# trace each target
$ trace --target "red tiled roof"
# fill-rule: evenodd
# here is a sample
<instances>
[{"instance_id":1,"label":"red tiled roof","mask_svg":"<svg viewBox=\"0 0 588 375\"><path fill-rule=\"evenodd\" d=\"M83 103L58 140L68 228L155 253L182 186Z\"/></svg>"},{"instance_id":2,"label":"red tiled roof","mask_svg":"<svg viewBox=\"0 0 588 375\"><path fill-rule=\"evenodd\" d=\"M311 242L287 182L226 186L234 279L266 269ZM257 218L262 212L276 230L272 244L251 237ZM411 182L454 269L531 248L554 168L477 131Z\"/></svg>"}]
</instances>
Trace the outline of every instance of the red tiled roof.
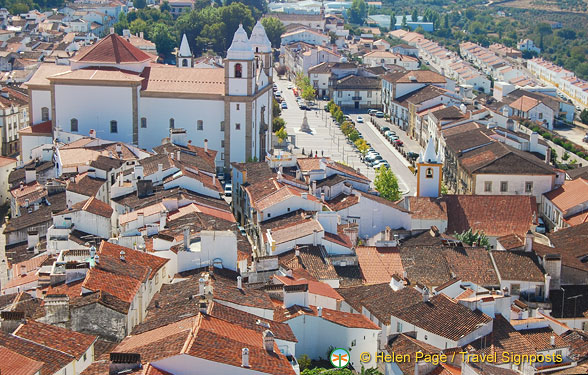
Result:
<instances>
[{"instance_id":1,"label":"red tiled roof","mask_svg":"<svg viewBox=\"0 0 588 375\"><path fill-rule=\"evenodd\" d=\"M20 325L13 335L15 335L62 352L72 355L78 360L86 353L92 344L97 340L97 336L90 335L73 331L53 325L37 322L33 320L27 320L25 324Z\"/></svg>"},{"instance_id":2,"label":"red tiled roof","mask_svg":"<svg viewBox=\"0 0 588 375\"><path fill-rule=\"evenodd\" d=\"M16 163L16 159L8 157L0 157L0 167L3 167L11 164Z\"/></svg>"},{"instance_id":3,"label":"red tiled roof","mask_svg":"<svg viewBox=\"0 0 588 375\"><path fill-rule=\"evenodd\" d=\"M41 134L52 134L52 122L50 121L46 121L38 124L26 127L19 131L20 134L36 134L34 135Z\"/></svg>"},{"instance_id":4,"label":"red tiled roof","mask_svg":"<svg viewBox=\"0 0 588 375\"><path fill-rule=\"evenodd\" d=\"M100 216L107 218L111 217L113 212L113 208L106 203L101 201L94 197L88 198L88 200L74 204L71 208L81 210Z\"/></svg>"},{"instance_id":5,"label":"red tiled roof","mask_svg":"<svg viewBox=\"0 0 588 375\"><path fill-rule=\"evenodd\" d=\"M329 285L325 283L317 281L306 271L301 269L292 272L294 277L275 275L274 278L280 282L285 285L299 285L308 284L308 293L318 295L338 300L342 300L343 298L338 292ZM303 277L295 277L300 275Z\"/></svg>"},{"instance_id":6,"label":"red tiled roof","mask_svg":"<svg viewBox=\"0 0 588 375\"><path fill-rule=\"evenodd\" d=\"M368 284L389 283L393 275L403 275L404 270L401 259L400 251L395 248L379 248L368 246L361 246L356 248L356 251L360 268L366 283Z\"/></svg>"},{"instance_id":7,"label":"red tiled roof","mask_svg":"<svg viewBox=\"0 0 588 375\"><path fill-rule=\"evenodd\" d=\"M72 60L76 62L107 63L114 63L118 64L123 63L134 63L147 61L152 59L149 55L133 45L123 38L113 32L91 47L75 56Z\"/></svg>"},{"instance_id":8,"label":"red tiled roof","mask_svg":"<svg viewBox=\"0 0 588 375\"><path fill-rule=\"evenodd\" d=\"M100 246L99 250L99 254L116 258L120 256L121 251L125 251L125 259L127 263L136 264L150 269L150 273L149 278L152 279L155 275L169 260L168 259L153 255L144 252L131 249L105 241L103 241Z\"/></svg>"},{"instance_id":9,"label":"red tiled roof","mask_svg":"<svg viewBox=\"0 0 588 375\"><path fill-rule=\"evenodd\" d=\"M236 367L241 367L242 361L242 348L249 348L249 363L251 371L280 375L295 375L294 369L286 358L279 350L276 343L271 354L263 346L263 338L261 332L251 330L240 326L214 317L201 315L198 320L197 327L192 338L187 344L183 353L196 357Z\"/></svg>"},{"instance_id":10,"label":"red tiled roof","mask_svg":"<svg viewBox=\"0 0 588 375\"><path fill-rule=\"evenodd\" d=\"M344 327L351 328L359 328L379 330L380 328L366 317L364 315L328 309L323 307L322 310L322 318L326 320ZM307 315L318 316L318 311L316 306L302 307L304 306L295 305L287 308L280 306L276 308L275 315L276 320L283 321L287 321L301 315Z\"/></svg>"},{"instance_id":11,"label":"red tiled roof","mask_svg":"<svg viewBox=\"0 0 588 375\"><path fill-rule=\"evenodd\" d=\"M568 180L564 181L564 184L560 187L544 194L544 196L548 199L565 214L570 209L588 201L588 181L582 178L578 178L570 181Z\"/></svg>"},{"instance_id":12,"label":"red tiled roof","mask_svg":"<svg viewBox=\"0 0 588 375\"><path fill-rule=\"evenodd\" d=\"M43 362L40 362L22 355L5 347L0 346L0 373L4 373L14 375L35 375L43 366Z\"/></svg>"},{"instance_id":13,"label":"red tiled roof","mask_svg":"<svg viewBox=\"0 0 588 375\"><path fill-rule=\"evenodd\" d=\"M93 268L88 271L82 286L85 289L93 291L103 291L123 301L130 303L132 302L141 285L141 281L135 279L131 277L112 273L103 271L97 268Z\"/></svg>"}]
</instances>

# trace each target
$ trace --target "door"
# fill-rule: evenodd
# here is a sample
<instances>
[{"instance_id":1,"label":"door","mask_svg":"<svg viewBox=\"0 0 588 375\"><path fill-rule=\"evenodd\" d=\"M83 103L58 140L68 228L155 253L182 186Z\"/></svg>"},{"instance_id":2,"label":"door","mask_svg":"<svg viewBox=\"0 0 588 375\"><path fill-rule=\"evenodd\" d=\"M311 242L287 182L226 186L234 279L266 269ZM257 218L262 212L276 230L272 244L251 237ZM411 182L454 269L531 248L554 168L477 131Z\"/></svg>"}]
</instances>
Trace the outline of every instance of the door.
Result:
<instances>
[{"instance_id":1,"label":"door","mask_svg":"<svg viewBox=\"0 0 588 375\"><path fill-rule=\"evenodd\" d=\"M355 109L359 109L359 101L355 101Z\"/></svg>"}]
</instances>

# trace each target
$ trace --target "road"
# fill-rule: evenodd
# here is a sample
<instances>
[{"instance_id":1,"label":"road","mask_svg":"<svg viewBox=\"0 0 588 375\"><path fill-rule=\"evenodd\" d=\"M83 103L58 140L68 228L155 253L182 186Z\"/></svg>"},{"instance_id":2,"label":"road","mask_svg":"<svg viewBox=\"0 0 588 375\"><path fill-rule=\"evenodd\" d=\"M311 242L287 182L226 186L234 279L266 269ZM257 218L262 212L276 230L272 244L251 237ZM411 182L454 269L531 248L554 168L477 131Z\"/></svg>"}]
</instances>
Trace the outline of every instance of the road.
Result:
<instances>
[{"instance_id":1,"label":"road","mask_svg":"<svg viewBox=\"0 0 588 375\"><path fill-rule=\"evenodd\" d=\"M287 104L288 108L283 110L281 116L285 121L288 134L296 136L296 147L293 151L301 153L303 149L306 155L311 151L319 156L328 156L334 160L341 161L356 169L373 181L375 177L375 170L363 163L360 159L360 153L348 143L344 135L331 119L330 115L322 109L326 102L320 102L317 109L306 111L311 133L302 132L300 129L305 111L299 109L293 92L287 88L290 81L286 80L275 79L278 88ZM416 178L407 167L408 163L372 126L365 123L356 125L357 129L361 132L365 140L388 161L394 173L398 176L400 188L403 194L414 195L416 191ZM370 117L365 113L361 113L362 117L367 121ZM350 114L356 120L358 113Z\"/></svg>"}]
</instances>

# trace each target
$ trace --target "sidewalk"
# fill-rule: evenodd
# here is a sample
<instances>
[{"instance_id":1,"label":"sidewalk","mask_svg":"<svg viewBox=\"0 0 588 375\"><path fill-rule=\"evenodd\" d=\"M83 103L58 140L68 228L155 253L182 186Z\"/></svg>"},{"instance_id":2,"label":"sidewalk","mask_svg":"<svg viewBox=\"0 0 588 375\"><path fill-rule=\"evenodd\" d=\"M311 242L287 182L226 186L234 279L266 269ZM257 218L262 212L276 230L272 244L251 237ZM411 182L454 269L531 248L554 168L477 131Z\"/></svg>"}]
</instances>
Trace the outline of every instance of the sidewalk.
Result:
<instances>
[{"instance_id":1,"label":"sidewalk","mask_svg":"<svg viewBox=\"0 0 588 375\"><path fill-rule=\"evenodd\" d=\"M396 125L392 123L387 121L383 118L376 118L375 116L371 116L371 117L375 126L377 123L381 127L389 127L391 131L394 131L399 138L405 145L401 148L404 153L410 152L414 152L418 154L422 153L422 148L418 142L410 138L406 133L406 132Z\"/></svg>"}]
</instances>

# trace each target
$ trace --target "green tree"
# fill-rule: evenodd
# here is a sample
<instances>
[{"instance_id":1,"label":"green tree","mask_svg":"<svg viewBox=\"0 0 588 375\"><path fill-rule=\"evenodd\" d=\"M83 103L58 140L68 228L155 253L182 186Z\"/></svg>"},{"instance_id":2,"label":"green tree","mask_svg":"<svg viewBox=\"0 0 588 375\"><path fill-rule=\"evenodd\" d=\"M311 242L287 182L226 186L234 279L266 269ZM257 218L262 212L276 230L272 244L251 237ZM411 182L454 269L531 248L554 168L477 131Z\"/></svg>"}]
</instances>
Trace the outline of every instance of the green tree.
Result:
<instances>
[{"instance_id":1,"label":"green tree","mask_svg":"<svg viewBox=\"0 0 588 375\"><path fill-rule=\"evenodd\" d=\"M537 24L535 28L535 32L540 36L540 48L543 49L544 47L544 38L546 35L550 35L552 33L552 29L550 25L548 23L542 22L538 24Z\"/></svg>"},{"instance_id":2,"label":"green tree","mask_svg":"<svg viewBox=\"0 0 588 375\"><path fill-rule=\"evenodd\" d=\"M462 233L455 233L455 237L462 242L474 246L479 246L489 248L490 245L488 237L484 233L480 231L474 231L470 228Z\"/></svg>"},{"instance_id":3,"label":"green tree","mask_svg":"<svg viewBox=\"0 0 588 375\"><path fill-rule=\"evenodd\" d=\"M146 8L146 0L134 0L133 3L134 7L138 9L141 9Z\"/></svg>"},{"instance_id":4,"label":"green tree","mask_svg":"<svg viewBox=\"0 0 588 375\"><path fill-rule=\"evenodd\" d=\"M278 143L281 144L285 141L288 136L288 134L284 126L275 133L278 139Z\"/></svg>"},{"instance_id":5,"label":"green tree","mask_svg":"<svg viewBox=\"0 0 588 375\"><path fill-rule=\"evenodd\" d=\"M396 15L393 11L390 16L390 31L391 31L395 30L396 20Z\"/></svg>"},{"instance_id":6,"label":"green tree","mask_svg":"<svg viewBox=\"0 0 588 375\"><path fill-rule=\"evenodd\" d=\"M349 18L351 23L362 25L367 15L367 6L364 0L353 0L352 4L349 10Z\"/></svg>"},{"instance_id":7,"label":"green tree","mask_svg":"<svg viewBox=\"0 0 588 375\"><path fill-rule=\"evenodd\" d=\"M474 19L476 15L476 11L475 9L470 7L471 8L467 8L465 12L465 15L468 20L472 20Z\"/></svg>"},{"instance_id":8,"label":"green tree","mask_svg":"<svg viewBox=\"0 0 588 375\"><path fill-rule=\"evenodd\" d=\"M417 22L418 20L418 12L417 8L414 8L411 15L411 21L413 22Z\"/></svg>"},{"instance_id":9,"label":"green tree","mask_svg":"<svg viewBox=\"0 0 588 375\"><path fill-rule=\"evenodd\" d=\"M397 178L393 172L389 169L385 167L381 167L376 173L376 176L374 182L375 187L383 198L393 201L399 200L402 196L399 187Z\"/></svg>"},{"instance_id":10,"label":"green tree","mask_svg":"<svg viewBox=\"0 0 588 375\"><path fill-rule=\"evenodd\" d=\"M311 366L311 360L308 355L304 354L298 358L298 360L299 366L301 371L303 372L308 368Z\"/></svg>"},{"instance_id":11,"label":"green tree","mask_svg":"<svg viewBox=\"0 0 588 375\"><path fill-rule=\"evenodd\" d=\"M130 23L129 27L130 31L133 35L139 34L140 32L144 32L144 33L147 39L148 37L148 27L147 22L141 19L138 18L136 19Z\"/></svg>"},{"instance_id":12,"label":"green tree","mask_svg":"<svg viewBox=\"0 0 588 375\"><path fill-rule=\"evenodd\" d=\"M274 99L272 99L272 118L276 118L280 116L282 111L279 103Z\"/></svg>"},{"instance_id":13,"label":"green tree","mask_svg":"<svg viewBox=\"0 0 588 375\"><path fill-rule=\"evenodd\" d=\"M580 114L580 119L582 123L587 124L588 124L588 109L584 109Z\"/></svg>"},{"instance_id":14,"label":"green tree","mask_svg":"<svg viewBox=\"0 0 588 375\"><path fill-rule=\"evenodd\" d=\"M241 3L250 8L253 14L254 12L257 18L259 18L263 13L267 12L267 4L265 0L226 0L224 5L229 5L236 2Z\"/></svg>"},{"instance_id":15,"label":"green tree","mask_svg":"<svg viewBox=\"0 0 588 375\"><path fill-rule=\"evenodd\" d=\"M14 14L17 15L19 14L28 12L30 9L28 5L24 3L13 3L13 4L9 6L8 11L9 9L10 14Z\"/></svg>"},{"instance_id":16,"label":"green tree","mask_svg":"<svg viewBox=\"0 0 588 375\"><path fill-rule=\"evenodd\" d=\"M283 24L278 18L274 17L266 17L268 18L263 18L261 22L264 27L269 40L274 48L279 48L281 43L281 36L286 30Z\"/></svg>"},{"instance_id":17,"label":"green tree","mask_svg":"<svg viewBox=\"0 0 588 375\"><path fill-rule=\"evenodd\" d=\"M166 12L171 12L171 8L168 1L163 1L160 7L160 10L163 12L168 11Z\"/></svg>"},{"instance_id":18,"label":"green tree","mask_svg":"<svg viewBox=\"0 0 588 375\"><path fill-rule=\"evenodd\" d=\"M172 31L171 27L165 24L161 23L157 23L153 28L151 34L151 40L156 44L157 52L163 55L169 56L174 49L176 45L176 41Z\"/></svg>"},{"instance_id":19,"label":"green tree","mask_svg":"<svg viewBox=\"0 0 588 375\"><path fill-rule=\"evenodd\" d=\"M402 20L401 26L402 28L406 28L407 26L407 19L406 15L403 15Z\"/></svg>"},{"instance_id":20,"label":"green tree","mask_svg":"<svg viewBox=\"0 0 588 375\"><path fill-rule=\"evenodd\" d=\"M285 121L283 118L279 117L274 117L272 120L272 131L275 132L279 131L279 129L283 128L285 125Z\"/></svg>"}]
</instances>

